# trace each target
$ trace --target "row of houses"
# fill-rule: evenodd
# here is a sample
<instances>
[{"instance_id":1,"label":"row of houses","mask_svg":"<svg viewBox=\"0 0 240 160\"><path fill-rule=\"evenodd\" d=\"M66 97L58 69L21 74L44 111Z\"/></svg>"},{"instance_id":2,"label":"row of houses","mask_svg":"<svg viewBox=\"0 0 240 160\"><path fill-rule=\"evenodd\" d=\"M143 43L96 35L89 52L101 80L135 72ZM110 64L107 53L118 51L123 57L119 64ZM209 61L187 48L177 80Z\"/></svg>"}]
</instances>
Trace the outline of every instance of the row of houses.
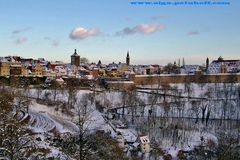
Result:
<instances>
[{"instance_id":1,"label":"row of houses","mask_svg":"<svg viewBox=\"0 0 240 160\"><path fill-rule=\"evenodd\" d=\"M77 66L73 64L69 63L64 63L59 61L53 62L47 61L41 58L36 60L29 58L27 59L15 56L9 56L7 57L1 57L0 60L0 75L3 76L17 75L26 76L38 76L59 77L63 76L74 77L97 77L101 76L116 77L120 77L124 75L130 74L130 67L125 63L120 63L118 64L112 63L108 65L103 64L99 63L97 64L93 63L87 64L80 64Z\"/></svg>"},{"instance_id":2,"label":"row of houses","mask_svg":"<svg viewBox=\"0 0 240 160\"><path fill-rule=\"evenodd\" d=\"M26 76L37 76L60 77L66 76L71 77L85 77L89 78L100 77L127 77L132 74L158 74L160 69L160 65L130 65L130 59L129 52L127 52L126 62L124 63L119 62L119 63L102 64L100 60L97 64L95 63L84 63L84 64L80 62L80 55L78 55L76 49L73 55L71 55L71 63L64 63L60 61L51 62L40 58L36 60L31 58L23 58L18 56L14 56L0 57L0 75L3 76L17 75Z\"/></svg>"},{"instance_id":3,"label":"row of houses","mask_svg":"<svg viewBox=\"0 0 240 160\"><path fill-rule=\"evenodd\" d=\"M207 57L206 66L196 65L189 65L179 66L175 63L164 66L156 65L130 65L130 60L129 53L127 53L126 63L111 63L107 65L100 62L96 63L92 63L84 64L80 63L80 56L75 52L71 57L71 63L64 63L60 61L51 62L43 59L43 58L36 59L28 58L23 58L18 56L14 56L0 57L0 76L20 75L25 76L37 76L60 77L66 76L71 77L84 77L88 78L103 77L128 77L132 75L141 75L164 74L196 74L196 72L200 72L206 74L231 73L236 73L240 72L240 60L224 60L220 56L217 60L213 60L209 65L209 61Z\"/></svg>"},{"instance_id":4,"label":"row of houses","mask_svg":"<svg viewBox=\"0 0 240 160\"><path fill-rule=\"evenodd\" d=\"M225 60L220 56L217 60L213 60L209 66L207 71L209 74L226 73L239 73L240 71L240 60Z\"/></svg>"},{"instance_id":5,"label":"row of houses","mask_svg":"<svg viewBox=\"0 0 240 160\"><path fill-rule=\"evenodd\" d=\"M31 63L28 63L29 59L24 59L18 60L17 58L19 57L12 57L8 56L0 59L0 74L1 76L18 75L24 75L24 76L28 75L32 74L30 75L42 76L43 74L43 66L40 64L42 63L32 61Z\"/></svg>"}]
</instances>

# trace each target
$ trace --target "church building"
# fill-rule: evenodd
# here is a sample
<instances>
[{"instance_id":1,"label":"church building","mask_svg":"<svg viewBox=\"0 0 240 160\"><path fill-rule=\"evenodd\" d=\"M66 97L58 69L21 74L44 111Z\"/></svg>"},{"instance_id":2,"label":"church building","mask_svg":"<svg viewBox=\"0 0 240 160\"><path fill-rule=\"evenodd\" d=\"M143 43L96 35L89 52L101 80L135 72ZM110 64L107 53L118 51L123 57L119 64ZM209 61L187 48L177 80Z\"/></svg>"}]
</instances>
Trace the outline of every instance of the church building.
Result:
<instances>
[{"instance_id":1,"label":"church building","mask_svg":"<svg viewBox=\"0 0 240 160\"><path fill-rule=\"evenodd\" d=\"M80 64L80 55L78 55L76 49L75 50L75 51L73 55L71 55L71 65L74 65L78 67Z\"/></svg>"}]
</instances>

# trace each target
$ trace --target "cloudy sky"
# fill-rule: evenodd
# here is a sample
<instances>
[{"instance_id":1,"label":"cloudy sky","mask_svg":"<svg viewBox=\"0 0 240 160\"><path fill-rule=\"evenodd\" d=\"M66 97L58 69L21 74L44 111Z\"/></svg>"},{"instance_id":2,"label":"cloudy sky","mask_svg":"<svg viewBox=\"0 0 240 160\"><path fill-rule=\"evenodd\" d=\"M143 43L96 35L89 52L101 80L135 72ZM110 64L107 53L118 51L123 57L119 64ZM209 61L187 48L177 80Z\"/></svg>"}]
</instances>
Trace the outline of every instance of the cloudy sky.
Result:
<instances>
[{"instance_id":1,"label":"cloudy sky","mask_svg":"<svg viewBox=\"0 0 240 160\"><path fill-rule=\"evenodd\" d=\"M129 50L132 64L161 64L163 65L183 57L185 58L186 64L203 64L207 56L212 60L221 56L226 59L240 59L240 0L222 0L225 1L230 1L231 5L223 5L197 6L191 5L173 6L151 5L134 5L130 4L130 0L0 0L0 56L13 55L19 55L25 57L31 57L35 58L42 57L49 60L61 60L65 62L70 62L70 55L73 54L75 47L81 56L86 57L92 62L96 62L100 59L104 63L124 61L128 50Z\"/></svg>"}]
</instances>

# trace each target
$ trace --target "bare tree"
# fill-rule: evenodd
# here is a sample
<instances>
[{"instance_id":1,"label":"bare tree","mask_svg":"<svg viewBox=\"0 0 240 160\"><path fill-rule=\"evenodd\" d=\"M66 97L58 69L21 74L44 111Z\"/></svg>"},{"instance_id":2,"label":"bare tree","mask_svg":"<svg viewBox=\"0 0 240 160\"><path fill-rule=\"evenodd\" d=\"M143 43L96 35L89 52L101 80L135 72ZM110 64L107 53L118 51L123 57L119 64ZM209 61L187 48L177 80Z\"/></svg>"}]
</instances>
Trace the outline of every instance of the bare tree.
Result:
<instances>
[{"instance_id":1,"label":"bare tree","mask_svg":"<svg viewBox=\"0 0 240 160\"><path fill-rule=\"evenodd\" d=\"M164 102L166 99L166 97L170 90L171 90L171 85L170 87L169 83L163 83L162 85L161 83L161 88L163 92L164 96Z\"/></svg>"},{"instance_id":2,"label":"bare tree","mask_svg":"<svg viewBox=\"0 0 240 160\"><path fill-rule=\"evenodd\" d=\"M202 115L201 119L202 117L202 124L204 122L206 114L207 107L209 106L209 101L205 99L201 99L200 107Z\"/></svg>"},{"instance_id":3,"label":"bare tree","mask_svg":"<svg viewBox=\"0 0 240 160\"><path fill-rule=\"evenodd\" d=\"M15 114L13 104L14 100L14 95L12 95L10 91L6 90L1 90L0 99L0 110L1 108L0 117L0 138L1 136L0 143L0 157L12 160L16 160L20 157L25 157L27 153L30 149L32 145L30 135L29 137L29 132L21 123L21 119L23 115L19 111L15 111Z\"/></svg>"},{"instance_id":4,"label":"bare tree","mask_svg":"<svg viewBox=\"0 0 240 160\"><path fill-rule=\"evenodd\" d=\"M140 111L139 111L141 114L141 116L144 116L145 109L146 105L145 101L140 98L138 98L138 102L139 108Z\"/></svg>"},{"instance_id":5,"label":"bare tree","mask_svg":"<svg viewBox=\"0 0 240 160\"><path fill-rule=\"evenodd\" d=\"M64 152L69 155L73 158L79 160L84 160L88 159L91 154L91 147L90 143L89 143L91 139L89 138L90 134L90 126L93 122L92 119L92 115L93 109L91 105L91 103L89 99L89 94L83 94L81 98L77 99L76 103L74 105L75 116L74 119L75 122L78 127L78 129L77 133L71 136L66 140L64 142L62 145L63 152Z\"/></svg>"},{"instance_id":6,"label":"bare tree","mask_svg":"<svg viewBox=\"0 0 240 160\"><path fill-rule=\"evenodd\" d=\"M232 93L231 94L232 90L232 87L227 84L228 83L223 83L222 92L223 99L222 102L222 110L221 119L225 119L226 117L227 111L230 106L231 101L230 101Z\"/></svg>"},{"instance_id":7,"label":"bare tree","mask_svg":"<svg viewBox=\"0 0 240 160\"><path fill-rule=\"evenodd\" d=\"M61 87L59 83L55 80L52 80L50 84L51 84L51 86L53 98L54 104L56 101L57 96L60 92L60 87Z\"/></svg>"},{"instance_id":8,"label":"bare tree","mask_svg":"<svg viewBox=\"0 0 240 160\"><path fill-rule=\"evenodd\" d=\"M154 113L155 115L154 105L156 105L158 98L159 94L158 96L158 90L154 91L155 90L151 91L151 92L148 97L148 103L150 104L150 108L149 112L148 119L151 118L153 118Z\"/></svg>"},{"instance_id":9,"label":"bare tree","mask_svg":"<svg viewBox=\"0 0 240 160\"><path fill-rule=\"evenodd\" d=\"M74 104L76 101L77 88L76 84L77 85L75 81L71 79L72 80L68 80L66 81L67 97L67 103L69 107L70 108L74 108Z\"/></svg>"},{"instance_id":10,"label":"bare tree","mask_svg":"<svg viewBox=\"0 0 240 160\"><path fill-rule=\"evenodd\" d=\"M168 117L168 114L171 108L170 107L170 103L166 100L164 101L163 102L163 107L165 116Z\"/></svg>"},{"instance_id":11,"label":"bare tree","mask_svg":"<svg viewBox=\"0 0 240 160\"><path fill-rule=\"evenodd\" d=\"M238 90L236 92L237 104L238 110L240 107L240 86L239 83L236 90Z\"/></svg>"},{"instance_id":12,"label":"bare tree","mask_svg":"<svg viewBox=\"0 0 240 160\"><path fill-rule=\"evenodd\" d=\"M135 117L137 113L136 114L137 104L138 100L137 100L138 98L136 90L133 88L129 90L128 89L126 96L127 94L127 99L126 103L128 106L131 116L131 122L133 125L135 121Z\"/></svg>"},{"instance_id":13,"label":"bare tree","mask_svg":"<svg viewBox=\"0 0 240 160\"><path fill-rule=\"evenodd\" d=\"M200 107L200 101L194 100L192 101L191 102L191 110L192 110L194 114L196 119L195 122L196 123L197 123L199 118L200 110L199 105Z\"/></svg>"},{"instance_id":14,"label":"bare tree","mask_svg":"<svg viewBox=\"0 0 240 160\"><path fill-rule=\"evenodd\" d=\"M78 100L76 105L75 108L77 115L77 124L79 129L77 143L78 144L77 149L77 156L79 160L82 160L87 159L89 145L88 147L89 126L90 126L92 122L91 118L91 114L93 110L90 105L89 94L84 94L81 99Z\"/></svg>"},{"instance_id":15,"label":"bare tree","mask_svg":"<svg viewBox=\"0 0 240 160\"><path fill-rule=\"evenodd\" d=\"M192 85L191 84L189 79L190 77L188 79L184 84L184 90L186 94L187 92L187 97L190 98L192 93L193 93Z\"/></svg>"},{"instance_id":16,"label":"bare tree","mask_svg":"<svg viewBox=\"0 0 240 160\"><path fill-rule=\"evenodd\" d=\"M18 112L23 111L28 113L29 109L29 104L30 106L31 101L28 96L28 93L21 89L17 89L19 90L16 90L14 94L15 103L14 107L15 105L15 112Z\"/></svg>"},{"instance_id":17,"label":"bare tree","mask_svg":"<svg viewBox=\"0 0 240 160\"><path fill-rule=\"evenodd\" d=\"M122 108L122 118L124 116L125 112L126 103L127 97L127 91L125 89L121 92L121 96Z\"/></svg>"}]
</instances>

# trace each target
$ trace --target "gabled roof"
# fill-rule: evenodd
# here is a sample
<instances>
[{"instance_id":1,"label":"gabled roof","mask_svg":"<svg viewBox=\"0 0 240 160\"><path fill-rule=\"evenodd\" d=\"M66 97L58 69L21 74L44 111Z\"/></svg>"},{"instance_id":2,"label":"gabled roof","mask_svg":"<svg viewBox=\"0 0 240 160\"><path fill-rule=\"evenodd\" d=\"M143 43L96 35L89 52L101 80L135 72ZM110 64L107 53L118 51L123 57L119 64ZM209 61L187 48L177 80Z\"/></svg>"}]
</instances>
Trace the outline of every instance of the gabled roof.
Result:
<instances>
[{"instance_id":1,"label":"gabled roof","mask_svg":"<svg viewBox=\"0 0 240 160\"><path fill-rule=\"evenodd\" d=\"M142 144L146 144L150 143L149 137L147 136L141 136L139 137Z\"/></svg>"}]
</instances>

